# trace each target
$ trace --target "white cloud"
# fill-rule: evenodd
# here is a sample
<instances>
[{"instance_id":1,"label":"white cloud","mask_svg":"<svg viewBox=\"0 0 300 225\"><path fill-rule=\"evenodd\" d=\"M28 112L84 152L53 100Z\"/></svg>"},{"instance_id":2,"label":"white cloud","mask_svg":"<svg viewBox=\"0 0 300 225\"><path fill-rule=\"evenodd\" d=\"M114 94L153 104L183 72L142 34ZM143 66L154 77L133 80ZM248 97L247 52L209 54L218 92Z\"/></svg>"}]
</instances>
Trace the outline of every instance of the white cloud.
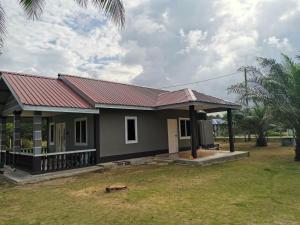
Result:
<instances>
[{"instance_id":1,"label":"white cloud","mask_svg":"<svg viewBox=\"0 0 300 225\"><path fill-rule=\"evenodd\" d=\"M167 9L163 12L162 16L164 23L168 23L169 21L169 10Z\"/></svg>"},{"instance_id":2,"label":"white cloud","mask_svg":"<svg viewBox=\"0 0 300 225\"><path fill-rule=\"evenodd\" d=\"M151 34L156 33L164 32L165 31L165 27L164 25L154 21L149 18L150 17L144 16L139 16L134 24L135 31L139 33Z\"/></svg>"},{"instance_id":3,"label":"white cloud","mask_svg":"<svg viewBox=\"0 0 300 225\"><path fill-rule=\"evenodd\" d=\"M17 6L17 2L3 1L8 20L8 36L3 50L4 54L0 56L0 69L16 71L24 71L44 74L55 75L59 72L85 75L106 79L158 87L206 79L236 71L238 67L255 63L256 56L274 57L278 58L281 51L287 52L292 56L300 49L298 22L300 18L298 11L300 0L218 0L196 1L168 0L124 0L126 11L126 28L120 32L112 23L108 23L99 11L93 8L83 9L77 6L73 0L58 0L53 3L48 2L46 11L40 21L31 21L26 19L22 10ZM226 98L226 87L242 79L242 75L189 86L200 91Z\"/></svg>"},{"instance_id":4,"label":"white cloud","mask_svg":"<svg viewBox=\"0 0 300 225\"><path fill-rule=\"evenodd\" d=\"M288 39L286 38L280 39L275 36L271 36L273 37L269 37L269 38L264 40L264 42L271 46L276 48L280 51L289 51L287 52L291 51L292 48L290 44Z\"/></svg>"},{"instance_id":5,"label":"white cloud","mask_svg":"<svg viewBox=\"0 0 300 225\"><path fill-rule=\"evenodd\" d=\"M104 71L111 71L119 57L126 54L126 50L120 46L121 35L113 23L106 23L105 18L95 9L91 8L87 9L83 9L79 7L71 0L65 1L61 0L54 4L48 4L44 14L40 20L36 21L27 20L24 15L23 11L16 4L8 3L4 4L8 20L7 23L8 32L4 50L4 54L0 56L0 63L1 69L28 72L36 72L53 76L60 72L64 73L83 74L90 73L93 75L100 74ZM133 68L118 63L119 68L118 72L122 74L123 80L130 81L140 69Z\"/></svg>"},{"instance_id":6,"label":"white cloud","mask_svg":"<svg viewBox=\"0 0 300 225\"><path fill-rule=\"evenodd\" d=\"M300 10L300 2L299 0L295 0L294 3L295 4L290 10L283 12L283 13L279 18L279 20L283 22L293 18L294 17L298 14L299 14Z\"/></svg>"},{"instance_id":7,"label":"white cloud","mask_svg":"<svg viewBox=\"0 0 300 225\"><path fill-rule=\"evenodd\" d=\"M184 33L183 29L180 29L179 33L186 45L186 47L178 52L182 54L187 53L188 53L192 50L203 50L203 51L207 50L207 45L204 41L207 39L208 33L201 30L190 30L186 35L185 32Z\"/></svg>"}]
</instances>

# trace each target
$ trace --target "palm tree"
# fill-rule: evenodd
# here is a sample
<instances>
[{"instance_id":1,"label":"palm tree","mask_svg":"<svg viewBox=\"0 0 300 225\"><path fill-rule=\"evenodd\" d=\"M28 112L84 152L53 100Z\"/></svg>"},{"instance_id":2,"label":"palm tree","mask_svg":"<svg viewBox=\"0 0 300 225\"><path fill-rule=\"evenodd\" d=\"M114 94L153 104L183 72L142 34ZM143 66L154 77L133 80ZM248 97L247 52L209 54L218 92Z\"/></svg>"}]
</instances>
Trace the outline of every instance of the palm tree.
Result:
<instances>
[{"instance_id":1,"label":"palm tree","mask_svg":"<svg viewBox=\"0 0 300 225\"><path fill-rule=\"evenodd\" d=\"M79 6L86 8L89 3L91 3L97 8L98 8L104 12L104 14L118 26L123 27L125 23L125 10L122 3L122 0L74 0ZM46 4L46 0L19 0L19 4L23 7L29 19L37 19L42 15L44 8ZM5 12L0 1L0 51L3 46L5 34Z\"/></svg>"},{"instance_id":2,"label":"palm tree","mask_svg":"<svg viewBox=\"0 0 300 225\"><path fill-rule=\"evenodd\" d=\"M256 142L256 146L267 146L266 132L270 129L272 128L272 123L271 125L272 117L269 109L261 104L255 103L254 107L234 112L233 117L235 124L236 131L245 135L246 134L251 133L256 134L257 137Z\"/></svg>"},{"instance_id":3,"label":"palm tree","mask_svg":"<svg viewBox=\"0 0 300 225\"><path fill-rule=\"evenodd\" d=\"M255 107L251 108L246 118L247 121L250 126L250 130L251 130L256 133L257 137L256 142L256 146L267 146L266 132L271 128L271 123L272 117L270 111L267 106L256 104Z\"/></svg>"},{"instance_id":4,"label":"palm tree","mask_svg":"<svg viewBox=\"0 0 300 225\"><path fill-rule=\"evenodd\" d=\"M248 96L253 99L259 100L272 109L272 114L278 121L295 130L296 147L295 154L295 160L300 162L300 64L295 62L286 55L282 55L283 57L282 63L278 62L274 59L258 58L259 68L253 67L247 67L251 71L251 75L248 81ZM243 99L245 96L245 85L241 83L240 84L234 85L230 87L231 91L239 94Z\"/></svg>"}]
</instances>

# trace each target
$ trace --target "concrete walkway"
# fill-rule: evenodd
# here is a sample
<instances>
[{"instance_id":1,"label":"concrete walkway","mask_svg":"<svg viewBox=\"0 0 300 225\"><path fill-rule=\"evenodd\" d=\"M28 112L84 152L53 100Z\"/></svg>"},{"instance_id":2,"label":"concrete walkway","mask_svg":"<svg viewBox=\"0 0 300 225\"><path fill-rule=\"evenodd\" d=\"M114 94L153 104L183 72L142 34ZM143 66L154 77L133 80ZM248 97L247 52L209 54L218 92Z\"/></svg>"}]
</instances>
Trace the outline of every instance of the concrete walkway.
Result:
<instances>
[{"instance_id":1,"label":"concrete walkway","mask_svg":"<svg viewBox=\"0 0 300 225\"><path fill-rule=\"evenodd\" d=\"M180 152L179 154L164 154L156 156L157 160L163 160L161 161L171 162L190 165L199 165L203 166L208 165L230 161L238 160L243 159L249 157L249 152L245 151L239 151L233 152L217 150L200 150L203 152L214 152L214 154L194 159L190 159L184 158L179 156Z\"/></svg>"},{"instance_id":2,"label":"concrete walkway","mask_svg":"<svg viewBox=\"0 0 300 225\"><path fill-rule=\"evenodd\" d=\"M91 166L89 167L80 168L74 169L66 170L41 174L33 175L21 170L14 170L9 167L5 167L4 170L4 176L11 181L17 184L24 184L35 183L60 178L64 178L82 174L96 171L103 170L103 167L95 166Z\"/></svg>"}]
</instances>

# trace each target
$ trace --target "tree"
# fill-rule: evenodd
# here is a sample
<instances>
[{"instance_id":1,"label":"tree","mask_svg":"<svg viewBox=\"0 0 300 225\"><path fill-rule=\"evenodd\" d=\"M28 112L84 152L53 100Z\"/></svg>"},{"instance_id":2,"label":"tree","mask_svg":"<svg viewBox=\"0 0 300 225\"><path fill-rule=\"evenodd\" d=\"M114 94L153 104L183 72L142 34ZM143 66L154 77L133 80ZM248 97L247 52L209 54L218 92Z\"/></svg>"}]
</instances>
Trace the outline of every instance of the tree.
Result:
<instances>
[{"instance_id":1,"label":"tree","mask_svg":"<svg viewBox=\"0 0 300 225\"><path fill-rule=\"evenodd\" d=\"M272 116L270 112L269 108L263 105L256 104L253 108L250 109L246 119L247 120L251 130L257 135L256 146L267 146L266 132L270 129L272 128L271 122L272 120Z\"/></svg>"},{"instance_id":2,"label":"tree","mask_svg":"<svg viewBox=\"0 0 300 225\"><path fill-rule=\"evenodd\" d=\"M295 160L300 162L300 64L295 62L286 55L282 55L282 62L278 62L273 59L261 58L257 58L259 67L249 67L251 75L248 81L248 94L252 99L256 99L272 109L272 113L276 119L277 119L288 127L293 128L295 131L296 146L295 153ZM231 87L232 91L239 94L241 98L245 97L244 85L241 83Z\"/></svg>"},{"instance_id":3,"label":"tree","mask_svg":"<svg viewBox=\"0 0 300 225\"><path fill-rule=\"evenodd\" d=\"M233 117L235 132L237 134L243 135L244 137L245 143L247 140L247 136L250 132L251 133L250 127L249 120L247 120L247 116L248 110L242 109L233 112Z\"/></svg>"},{"instance_id":4,"label":"tree","mask_svg":"<svg viewBox=\"0 0 300 225\"><path fill-rule=\"evenodd\" d=\"M267 146L266 132L272 128L272 117L269 109L266 107L262 105L256 103L254 106L248 109L241 110L234 112L233 116L233 120L235 124L236 132L244 135L250 133L256 134L257 137L256 142L256 146Z\"/></svg>"},{"instance_id":5,"label":"tree","mask_svg":"<svg viewBox=\"0 0 300 225\"><path fill-rule=\"evenodd\" d=\"M97 8L104 12L104 14L118 26L123 27L125 23L125 10L122 3L122 0L74 0L79 6L86 8L89 3L91 3ZM46 0L19 0L19 3L25 11L29 19L37 19L42 15L44 8L46 4ZM0 1L0 50L3 46L6 28L5 30L5 12Z\"/></svg>"}]
</instances>

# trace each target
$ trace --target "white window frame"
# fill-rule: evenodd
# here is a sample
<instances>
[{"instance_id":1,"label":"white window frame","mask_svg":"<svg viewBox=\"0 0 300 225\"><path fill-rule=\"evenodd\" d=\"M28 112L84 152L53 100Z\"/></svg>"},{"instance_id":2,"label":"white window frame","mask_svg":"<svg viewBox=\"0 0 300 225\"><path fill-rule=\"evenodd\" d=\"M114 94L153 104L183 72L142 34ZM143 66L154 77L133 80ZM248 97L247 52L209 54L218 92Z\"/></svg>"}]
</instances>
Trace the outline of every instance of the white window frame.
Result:
<instances>
[{"instance_id":1,"label":"white window frame","mask_svg":"<svg viewBox=\"0 0 300 225\"><path fill-rule=\"evenodd\" d=\"M74 121L74 142L76 146L86 146L88 143L88 127L87 118L76 118ZM81 142L81 137L82 139L81 132L81 122L84 121L86 122L86 142ZM76 137L76 123L79 122L80 122L80 142L77 142Z\"/></svg>"},{"instance_id":2,"label":"white window frame","mask_svg":"<svg viewBox=\"0 0 300 225\"><path fill-rule=\"evenodd\" d=\"M179 118L179 124L178 122L179 126L178 124L179 130L179 134L180 140L184 140L189 139L192 137L190 136L182 136L181 131L181 121L186 121L190 121L190 118ZM185 123L185 128L187 132L187 129L186 122Z\"/></svg>"},{"instance_id":3,"label":"white window frame","mask_svg":"<svg viewBox=\"0 0 300 225\"><path fill-rule=\"evenodd\" d=\"M50 123L49 124L49 132L48 130L49 134L49 140L48 138L49 142L49 145L54 145L55 143L55 124L56 123L52 122ZM51 126L53 126L53 138L51 135ZM53 139L53 142L51 142L51 139Z\"/></svg>"},{"instance_id":4,"label":"white window frame","mask_svg":"<svg viewBox=\"0 0 300 225\"><path fill-rule=\"evenodd\" d=\"M135 116L125 116L125 143L128 144L133 144L138 143L138 134L137 117ZM128 124L127 121L130 120L134 120L135 122L135 138L137 139L133 140L128 140L128 132L126 131L128 131L127 127L128 129L127 124Z\"/></svg>"}]
</instances>

